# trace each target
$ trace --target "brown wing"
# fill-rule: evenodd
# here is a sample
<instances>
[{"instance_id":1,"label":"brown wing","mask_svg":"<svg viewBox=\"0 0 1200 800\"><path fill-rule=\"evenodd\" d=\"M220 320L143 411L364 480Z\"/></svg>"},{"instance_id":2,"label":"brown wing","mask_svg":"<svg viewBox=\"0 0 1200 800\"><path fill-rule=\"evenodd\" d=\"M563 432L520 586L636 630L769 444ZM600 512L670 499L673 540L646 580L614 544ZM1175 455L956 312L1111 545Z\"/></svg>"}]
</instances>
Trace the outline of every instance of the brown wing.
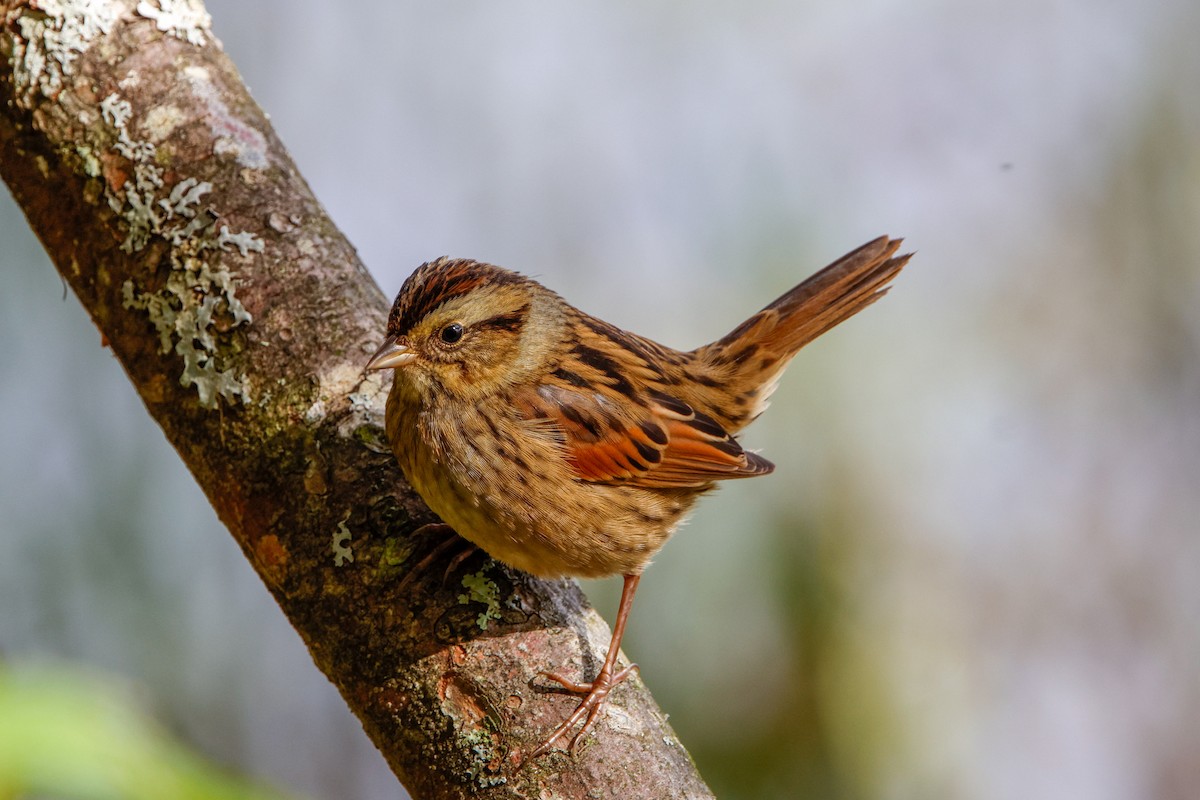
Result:
<instances>
[{"instance_id":1,"label":"brown wing","mask_svg":"<svg viewBox=\"0 0 1200 800\"><path fill-rule=\"evenodd\" d=\"M770 473L774 467L769 461L746 451L716 421L677 398L655 391L647 392L642 402L634 403L623 397L611 397L606 392L568 386L548 384L526 390L517 400L518 407L529 419L550 422L561 437L565 456L577 476L584 481L629 484L649 488L699 488L716 480L747 477Z\"/></svg>"}]
</instances>

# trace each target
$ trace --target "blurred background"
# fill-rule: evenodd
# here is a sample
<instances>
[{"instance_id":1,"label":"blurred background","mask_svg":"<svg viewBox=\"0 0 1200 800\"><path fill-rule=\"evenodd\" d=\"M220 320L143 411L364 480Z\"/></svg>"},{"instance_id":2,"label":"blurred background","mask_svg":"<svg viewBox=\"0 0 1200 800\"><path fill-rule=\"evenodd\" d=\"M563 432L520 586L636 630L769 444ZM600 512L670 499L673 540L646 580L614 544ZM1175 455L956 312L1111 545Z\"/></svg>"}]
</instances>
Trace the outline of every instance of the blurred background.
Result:
<instances>
[{"instance_id":1,"label":"blurred background","mask_svg":"<svg viewBox=\"0 0 1200 800\"><path fill-rule=\"evenodd\" d=\"M529 273L603 319L686 349L715 338L820 266L878 234L902 235L918 254L886 300L804 351L765 415L743 438L779 465L774 476L723 487L664 549L644 581L624 646L721 798L1193 799L1200 784L1200 49L1200 6L1186 0L1013 0L1009 2L510 2L418 3L209 0L215 29L317 194L390 297L417 263L441 254L476 257ZM210 509L4 192L0 205L0 660L26 675L65 666L118 686L160 730L211 762L298 796L354 800L403 794ZM603 581L584 588L611 620L619 586Z\"/></svg>"}]
</instances>

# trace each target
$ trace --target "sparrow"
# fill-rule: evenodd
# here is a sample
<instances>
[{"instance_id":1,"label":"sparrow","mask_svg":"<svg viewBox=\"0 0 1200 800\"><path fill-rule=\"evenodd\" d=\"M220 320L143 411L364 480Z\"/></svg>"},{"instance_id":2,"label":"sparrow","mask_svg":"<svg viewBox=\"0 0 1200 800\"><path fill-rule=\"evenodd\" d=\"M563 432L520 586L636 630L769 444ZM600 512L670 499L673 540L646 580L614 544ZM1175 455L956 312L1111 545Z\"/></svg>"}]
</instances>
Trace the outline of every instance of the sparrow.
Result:
<instances>
[{"instance_id":1,"label":"sparrow","mask_svg":"<svg viewBox=\"0 0 1200 800\"><path fill-rule=\"evenodd\" d=\"M444 257L422 264L404 283L390 311L385 339L366 369L395 371L386 407L386 434L406 479L444 523L497 560L541 578L623 576L624 582L610 647L598 674L591 682L576 682L551 671L543 675L582 697L578 707L531 756L535 758L554 749L569 736L572 753L595 722L609 694L637 665L616 669L620 645L642 572L698 499L720 481L766 475L775 467L764 456L745 450L735 436L764 411L785 367L803 346L882 297L912 254L896 255L902 241L882 236L858 248L808 278L716 341L688 352L678 351L590 316L531 278L488 263Z\"/></svg>"}]
</instances>

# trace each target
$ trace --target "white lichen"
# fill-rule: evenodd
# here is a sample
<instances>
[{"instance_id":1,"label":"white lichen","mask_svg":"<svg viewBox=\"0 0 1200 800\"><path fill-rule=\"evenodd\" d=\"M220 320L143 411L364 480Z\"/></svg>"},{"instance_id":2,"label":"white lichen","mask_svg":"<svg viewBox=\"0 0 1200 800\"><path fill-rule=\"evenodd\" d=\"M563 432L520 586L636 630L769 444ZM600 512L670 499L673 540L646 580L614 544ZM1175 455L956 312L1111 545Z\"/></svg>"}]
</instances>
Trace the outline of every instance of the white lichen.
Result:
<instances>
[{"instance_id":1,"label":"white lichen","mask_svg":"<svg viewBox=\"0 0 1200 800\"><path fill-rule=\"evenodd\" d=\"M151 234L163 232L163 223L173 215L173 208L163 208L164 213L159 213L160 205L157 201L157 193L163 186L163 170L155 163L156 149L152 142L134 138L127 125L132 116L132 105L115 93L111 93L99 102L102 119L113 129L117 137L112 149L128 160L132 169L132 178L109 194L108 200L111 208L126 220L129 229L121 247L128 254L145 248Z\"/></svg>"},{"instance_id":2,"label":"white lichen","mask_svg":"<svg viewBox=\"0 0 1200 800\"><path fill-rule=\"evenodd\" d=\"M332 540L332 551L334 555L334 564L338 568L354 561L354 555L350 547L351 533L346 524L350 516L348 512L346 516L338 525L338 530L334 532Z\"/></svg>"},{"instance_id":3,"label":"white lichen","mask_svg":"<svg viewBox=\"0 0 1200 800\"><path fill-rule=\"evenodd\" d=\"M101 176L102 172L102 165L100 161L89 146L80 143L76 147L76 152L79 157L85 175L90 178L96 178Z\"/></svg>"},{"instance_id":4,"label":"white lichen","mask_svg":"<svg viewBox=\"0 0 1200 800\"><path fill-rule=\"evenodd\" d=\"M256 236L249 232L231 233L226 225L222 225L218 233L217 244L220 249L227 250L229 245L236 246L244 258L251 252L264 252L264 243Z\"/></svg>"},{"instance_id":5,"label":"white lichen","mask_svg":"<svg viewBox=\"0 0 1200 800\"><path fill-rule=\"evenodd\" d=\"M185 245L171 254L172 266L165 286L157 292L138 292L130 279L123 284L123 304L126 308L144 310L160 336L160 353L173 351L185 362L179 383L185 387L196 386L201 406L215 409L218 396L229 402L249 400L245 376L218 368L213 326L217 317L227 318L230 327L250 322L251 316L231 292L232 278L226 269L212 267L202 258L184 254Z\"/></svg>"},{"instance_id":6,"label":"white lichen","mask_svg":"<svg viewBox=\"0 0 1200 800\"><path fill-rule=\"evenodd\" d=\"M122 98L116 93L112 93L100 101L100 108L103 119L111 125L123 131L129 119L132 115L132 107L130 103Z\"/></svg>"},{"instance_id":7,"label":"white lichen","mask_svg":"<svg viewBox=\"0 0 1200 800\"><path fill-rule=\"evenodd\" d=\"M305 411L304 418L307 425L314 426L323 421L326 415L326 410L324 402L318 399Z\"/></svg>"},{"instance_id":8,"label":"white lichen","mask_svg":"<svg viewBox=\"0 0 1200 800\"><path fill-rule=\"evenodd\" d=\"M196 387L202 406L214 408L219 399L248 401L247 377L219 368L214 333L250 323L250 315L235 294L231 274L216 264L218 252L236 250L244 257L263 250L263 242L249 232L231 231L227 225L217 225L217 213L200 205L213 186L188 177L167 188L154 140L163 141L181 121L165 109L153 110L141 124L146 136L134 135L134 107L116 91L99 102L100 118L113 134L111 150L129 163L122 181L120 172L111 172L103 193L109 206L127 224L122 248L127 254L143 250L156 236L168 242L169 275L163 288L145 292L129 280L122 286L125 306L145 310L159 335L161 351L178 353L184 362L180 383ZM38 95L54 100L77 73L79 59L99 37L110 32L127 5L109 0L38 0L31 12L15 17L15 29L7 35L14 87L18 98L28 102ZM211 21L200 0L141 0L136 12L154 21L159 30L197 45L205 44ZM81 172L94 179L106 175L98 147L81 142L77 149ZM126 91L138 83L137 71L131 70L119 85Z\"/></svg>"},{"instance_id":9,"label":"white lichen","mask_svg":"<svg viewBox=\"0 0 1200 800\"><path fill-rule=\"evenodd\" d=\"M129 102L113 92L100 102L101 117L115 132L114 150L129 162L132 176L108 194L109 206L126 221L128 230L121 247L127 254L143 250L153 237L160 237L172 245L168 256L171 268L164 287L152 292L138 290L131 279L123 285L124 306L145 311L159 334L161 353L175 352L185 361L180 384L196 387L202 407L215 408L218 396L229 402L249 400L246 377L218 367L215 326L223 323L226 330L251 322L251 316L236 296L234 280L227 270L213 263L213 253L236 247L242 256L265 249L262 240L248 232L231 232L226 224L217 226L217 213L202 207L203 198L213 190L210 183L186 177L165 192L164 171L156 162L157 149L152 142L135 137L130 128L134 110Z\"/></svg>"},{"instance_id":10,"label":"white lichen","mask_svg":"<svg viewBox=\"0 0 1200 800\"><path fill-rule=\"evenodd\" d=\"M385 376L378 372L372 372L364 375L361 366L356 370L348 365L341 374L349 373L353 380L348 383L329 381L335 388L345 386L344 392L347 396L353 413L362 417L362 422L370 422L382 425L385 403L391 388L392 380L391 375ZM322 389L327 385L327 381L322 379ZM361 360L365 364L366 356Z\"/></svg>"},{"instance_id":11,"label":"white lichen","mask_svg":"<svg viewBox=\"0 0 1200 800\"><path fill-rule=\"evenodd\" d=\"M206 35L211 29L211 17L199 0L143 0L137 4L137 13L154 21L158 30L200 47L206 43Z\"/></svg>"},{"instance_id":12,"label":"white lichen","mask_svg":"<svg viewBox=\"0 0 1200 800\"><path fill-rule=\"evenodd\" d=\"M374 401L373 396L365 393L351 393L348 398L352 412L364 412L372 410L372 405Z\"/></svg>"},{"instance_id":13,"label":"white lichen","mask_svg":"<svg viewBox=\"0 0 1200 800\"><path fill-rule=\"evenodd\" d=\"M25 14L16 19L19 35L14 37L11 61L16 88L25 99L40 91L45 97L54 97L63 89L67 77L75 74L75 61L88 49L95 38L110 31L121 11L120 4L98 0L40 0L37 6L42 15Z\"/></svg>"}]
</instances>

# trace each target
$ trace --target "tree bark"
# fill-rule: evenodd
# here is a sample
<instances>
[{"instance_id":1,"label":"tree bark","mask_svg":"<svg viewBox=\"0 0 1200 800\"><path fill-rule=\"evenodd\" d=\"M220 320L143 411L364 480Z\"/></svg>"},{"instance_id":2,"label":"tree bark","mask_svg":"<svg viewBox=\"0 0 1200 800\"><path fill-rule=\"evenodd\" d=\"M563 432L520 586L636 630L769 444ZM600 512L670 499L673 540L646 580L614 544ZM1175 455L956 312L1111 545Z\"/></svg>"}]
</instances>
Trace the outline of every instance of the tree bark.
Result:
<instances>
[{"instance_id":1,"label":"tree bark","mask_svg":"<svg viewBox=\"0 0 1200 800\"><path fill-rule=\"evenodd\" d=\"M442 565L416 573L410 569L439 543L418 529L435 518L402 480L382 433L385 379L361 371L384 330L388 302L320 207L211 32L200 0L0 0L0 172L57 267L86 308L142 399L290 620L409 792L416 798L621 796L627 798L712 797L640 680L623 683L577 758L558 753L524 764L525 758L574 706L576 698L552 692L536 673L555 668L589 679L603 660L609 631L572 583L536 581L477 554L445 584Z\"/></svg>"}]
</instances>

